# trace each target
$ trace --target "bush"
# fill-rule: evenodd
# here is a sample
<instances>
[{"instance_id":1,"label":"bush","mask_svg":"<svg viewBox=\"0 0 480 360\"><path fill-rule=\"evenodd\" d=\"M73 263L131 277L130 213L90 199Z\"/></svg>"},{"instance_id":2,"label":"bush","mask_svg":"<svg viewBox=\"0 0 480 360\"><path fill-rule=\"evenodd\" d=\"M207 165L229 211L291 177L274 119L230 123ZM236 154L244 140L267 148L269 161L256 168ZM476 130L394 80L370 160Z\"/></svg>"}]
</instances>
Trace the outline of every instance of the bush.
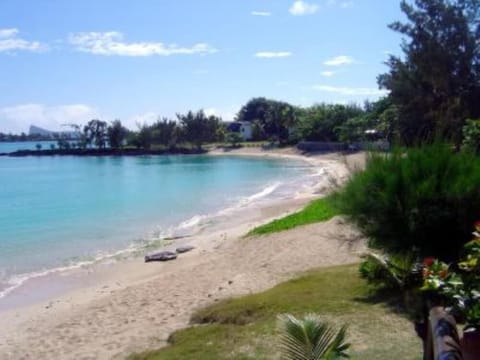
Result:
<instances>
[{"instance_id":1,"label":"bush","mask_svg":"<svg viewBox=\"0 0 480 360\"><path fill-rule=\"evenodd\" d=\"M480 120L467 120L465 124L462 129L463 137L462 148L465 150L472 151L478 154L480 150Z\"/></svg>"},{"instance_id":2,"label":"bush","mask_svg":"<svg viewBox=\"0 0 480 360\"><path fill-rule=\"evenodd\" d=\"M360 276L365 279L369 283L381 289L398 291L397 290L404 292L417 286L421 283L421 273L417 265L417 259L412 255L400 255L388 256L377 254L372 252L363 256L364 260L359 267Z\"/></svg>"},{"instance_id":3,"label":"bush","mask_svg":"<svg viewBox=\"0 0 480 360\"><path fill-rule=\"evenodd\" d=\"M338 204L340 210L354 221L369 238L371 247L383 250L391 254L405 254L414 253L419 257L434 256L447 261L457 259L464 243L468 242L471 236L471 225L480 213L480 159L469 152L454 153L448 145L436 144L409 149L404 152L397 150L390 154L375 154L369 156L365 171L355 173L340 194Z\"/></svg>"}]
</instances>

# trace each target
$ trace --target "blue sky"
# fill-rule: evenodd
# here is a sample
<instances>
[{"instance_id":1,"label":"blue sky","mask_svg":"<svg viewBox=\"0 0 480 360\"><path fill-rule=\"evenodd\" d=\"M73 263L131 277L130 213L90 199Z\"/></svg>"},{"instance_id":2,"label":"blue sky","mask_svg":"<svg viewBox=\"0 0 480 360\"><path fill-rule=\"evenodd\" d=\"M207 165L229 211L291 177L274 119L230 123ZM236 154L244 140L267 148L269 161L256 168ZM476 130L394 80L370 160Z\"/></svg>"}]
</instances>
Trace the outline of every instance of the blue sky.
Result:
<instances>
[{"instance_id":1,"label":"blue sky","mask_svg":"<svg viewBox=\"0 0 480 360\"><path fill-rule=\"evenodd\" d=\"M254 96L264 96L304 106L322 102L347 103L379 98L382 94L376 83L376 76L388 69L383 63L389 53L400 54L400 36L387 28L388 23L402 18L398 0L168 0L0 0L0 132L26 132L31 123L56 130L64 123L84 123L95 117L110 121L117 118L134 130L137 123L152 122L159 116L172 116L176 113L203 108L208 113L214 113L229 121L244 103Z\"/></svg>"}]
</instances>

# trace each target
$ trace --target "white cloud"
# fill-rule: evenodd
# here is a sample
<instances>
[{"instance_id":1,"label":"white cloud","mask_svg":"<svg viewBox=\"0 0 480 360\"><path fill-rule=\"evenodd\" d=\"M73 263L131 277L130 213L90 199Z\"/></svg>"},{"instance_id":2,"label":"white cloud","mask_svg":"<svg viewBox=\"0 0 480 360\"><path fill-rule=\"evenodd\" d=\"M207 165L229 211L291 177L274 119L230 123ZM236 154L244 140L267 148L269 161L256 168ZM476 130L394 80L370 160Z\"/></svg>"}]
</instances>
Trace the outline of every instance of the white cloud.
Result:
<instances>
[{"instance_id":1,"label":"white cloud","mask_svg":"<svg viewBox=\"0 0 480 360\"><path fill-rule=\"evenodd\" d=\"M345 2L341 2L340 5L341 8L350 8L354 6L354 2L352 1L343 1Z\"/></svg>"},{"instance_id":2,"label":"white cloud","mask_svg":"<svg viewBox=\"0 0 480 360\"><path fill-rule=\"evenodd\" d=\"M240 107L241 106L233 106L227 109L220 109L213 107L203 109L205 115L209 116L213 115L214 116L221 117L223 121L231 121L235 118L237 111Z\"/></svg>"},{"instance_id":3,"label":"white cloud","mask_svg":"<svg viewBox=\"0 0 480 360\"><path fill-rule=\"evenodd\" d=\"M296 16L309 15L316 13L320 8L317 4L309 3L308 3L304 1L298 0L293 3L289 9L289 11L292 15Z\"/></svg>"},{"instance_id":4,"label":"white cloud","mask_svg":"<svg viewBox=\"0 0 480 360\"><path fill-rule=\"evenodd\" d=\"M145 125L150 125L157 121L159 118L159 114L152 111L150 111L143 113L134 115L126 119L124 124L123 125L130 129L134 130L138 129L138 127L147 124Z\"/></svg>"},{"instance_id":5,"label":"white cloud","mask_svg":"<svg viewBox=\"0 0 480 360\"><path fill-rule=\"evenodd\" d=\"M15 28L6 28L4 29L0 29L0 52L16 53L14 51L27 51L38 52L47 50L49 48L45 45L37 41L30 41L23 39L19 37L19 30Z\"/></svg>"},{"instance_id":6,"label":"white cloud","mask_svg":"<svg viewBox=\"0 0 480 360\"><path fill-rule=\"evenodd\" d=\"M256 16L268 17L272 15L271 12L263 11L253 11L252 10L251 15Z\"/></svg>"},{"instance_id":7,"label":"white cloud","mask_svg":"<svg viewBox=\"0 0 480 360\"><path fill-rule=\"evenodd\" d=\"M357 88L351 87L340 87L324 85L314 85L312 89L324 92L333 93L344 95L353 96L379 96L386 95L389 91L373 88L367 88L361 87Z\"/></svg>"},{"instance_id":8,"label":"white cloud","mask_svg":"<svg viewBox=\"0 0 480 360\"><path fill-rule=\"evenodd\" d=\"M7 133L11 132L13 133L28 132L30 125L35 125L49 130L56 131L63 129L62 124L85 124L90 120L94 118L98 118L99 114L97 110L85 104L76 104L53 106L48 106L41 104L23 104L15 106L0 108L0 132Z\"/></svg>"},{"instance_id":9,"label":"white cloud","mask_svg":"<svg viewBox=\"0 0 480 360\"><path fill-rule=\"evenodd\" d=\"M4 29L0 29L0 38L10 38L16 36L18 33L19 32L18 29L14 28L6 28Z\"/></svg>"},{"instance_id":10,"label":"white cloud","mask_svg":"<svg viewBox=\"0 0 480 360\"><path fill-rule=\"evenodd\" d=\"M321 75L325 77L331 77L337 73L333 71L323 71L322 73L321 71Z\"/></svg>"},{"instance_id":11,"label":"white cloud","mask_svg":"<svg viewBox=\"0 0 480 360\"><path fill-rule=\"evenodd\" d=\"M355 59L349 56L342 55L326 60L324 63L324 65L331 66L338 66L352 64L356 62Z\"/></svg>"},{"instance_id":12,"label":"white cloud","mask_svg":"<svg viewBox=\"0 0 480 360\"><path fill-rule=\"evenodd\" d=\"M289 57L293 54L291 52L283 51L277 52L265 51L261 51L263 52L258 52L253 56L260 58L274 58Z\"/></svg>"},{"instance_id":13,"label":"white cloud","mask_svg":"<svg viewBox=\"0 0 480 360\"><path fill-rule=\"evenodd\" d=\"M87 32L70 34L69 41L79 51L100 55L137 56L143 57L155 55L162 56L168 56L180 54L187 55L199 54L203 55L217 52L218 50L206 43L198 43L190 47L181 47L175 44L166 44L159 42L125 42L123 34L115 31L109 32Z\"/></svg>"}]
</instances>

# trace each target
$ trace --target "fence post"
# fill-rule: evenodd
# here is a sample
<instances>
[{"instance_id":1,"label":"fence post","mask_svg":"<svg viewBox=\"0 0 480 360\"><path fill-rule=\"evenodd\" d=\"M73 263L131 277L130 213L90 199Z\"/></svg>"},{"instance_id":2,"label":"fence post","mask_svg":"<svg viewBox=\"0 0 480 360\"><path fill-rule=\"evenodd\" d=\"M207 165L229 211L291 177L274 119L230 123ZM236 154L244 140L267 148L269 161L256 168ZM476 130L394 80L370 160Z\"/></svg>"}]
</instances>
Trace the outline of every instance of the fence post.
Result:
<instances>
[{"instance_id":1,"label":"fence post","mask_svg":"<svg viewBox=\"0 0 480 360\"><path fill-rule=\"evenodd\" d=\"M424 360L463 360L455 319L445 311L444 307L438 306L433 306L429 312L429 316L427 342L425 348Z\"/></svg>"}]
</instances>

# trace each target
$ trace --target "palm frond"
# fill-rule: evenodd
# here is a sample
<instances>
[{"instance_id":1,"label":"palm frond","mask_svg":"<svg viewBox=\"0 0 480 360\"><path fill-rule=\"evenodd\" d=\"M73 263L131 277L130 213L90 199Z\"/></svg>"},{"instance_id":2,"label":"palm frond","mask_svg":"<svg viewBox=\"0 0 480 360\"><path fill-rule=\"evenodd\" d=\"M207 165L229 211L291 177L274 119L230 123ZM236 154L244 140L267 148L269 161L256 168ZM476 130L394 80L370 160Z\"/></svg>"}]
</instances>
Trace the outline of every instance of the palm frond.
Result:
<instances>
[{"instance_id":1,"label":"palm frond","mask_svg":"<svg viewBox=\"0 0 480 360\"><path fill-rule=\"evenodd\" d=\"M289 314L279 315L281 331L280 340L280 345L284 358L288 360L313 360L349 358L347 351L350 346L346 341L346 328L344 327L338 330L329 324L320 320L315 314L308 314L301 319L299 319Z\"/></svg>"}]
</instances>

